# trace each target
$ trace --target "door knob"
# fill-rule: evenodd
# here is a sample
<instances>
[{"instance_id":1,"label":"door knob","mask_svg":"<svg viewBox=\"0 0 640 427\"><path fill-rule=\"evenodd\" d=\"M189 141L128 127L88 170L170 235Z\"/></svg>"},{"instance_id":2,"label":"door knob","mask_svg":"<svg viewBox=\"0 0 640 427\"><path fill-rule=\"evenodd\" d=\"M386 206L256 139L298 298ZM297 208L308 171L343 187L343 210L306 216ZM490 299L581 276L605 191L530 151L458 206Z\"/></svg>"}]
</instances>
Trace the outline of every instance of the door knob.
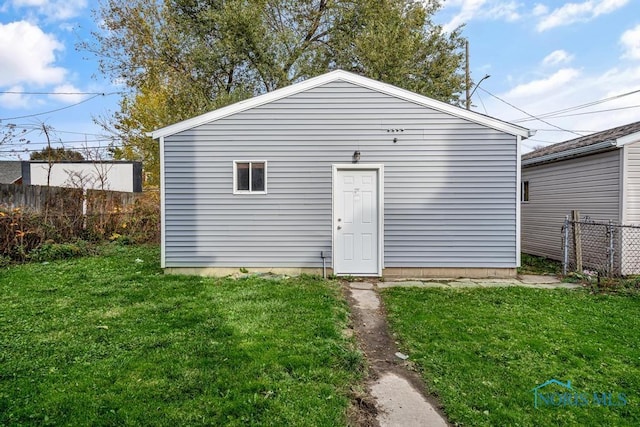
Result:
<instances>
[{"instance_id":1,"label":"door knob","mask_svg":"<svg viewBox=\"0 0 640 427\"><path fill-rule=\"evenodd\" d=\"M343 228L340 226L338 226L337 229L340 230Z\"/></svg>"}]
</instances>

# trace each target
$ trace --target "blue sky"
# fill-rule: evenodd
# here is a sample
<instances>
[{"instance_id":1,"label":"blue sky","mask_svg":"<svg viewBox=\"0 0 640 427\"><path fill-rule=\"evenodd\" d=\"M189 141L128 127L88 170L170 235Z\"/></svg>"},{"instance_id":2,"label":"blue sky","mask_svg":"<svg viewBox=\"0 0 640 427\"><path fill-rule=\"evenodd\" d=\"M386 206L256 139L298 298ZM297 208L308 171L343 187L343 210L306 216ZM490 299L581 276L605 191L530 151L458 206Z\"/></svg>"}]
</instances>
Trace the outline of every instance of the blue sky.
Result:
<instances>
[{"instance_id":1,"label":"blue sky","mask_svg":"<svg viewBox=\"0 0 640 427\"><path fill-rule=\"evenodd\" d=\"M463 33L470 41L471 74L476 82L488 73L491 77L483 81L473 97L473 110L539 130L537 135L523 143L524 151L540 146L640 120L640 92L604 102L600 101L640 89L640 0L580 0L566 1L550 0L528 1L506 0L444 0L442 9L434 19L448 31L464 24ZM32 130L27 137L31 142L28 146L16 144L0 146L0 158L28 159L28 150L42 148L46 138L37 130L43 122L55 129L54 139L68 147L105 147L109 141L100 136L101 129L93 123L93 117L106 116L117 107L119 87L99 75L96 61L91 55L75 50L76 43L90 39L90 32L96 29L91 10L95 3L84 0L0 0L0 127L10 124L25 125ZM528 119L590 103L595 105L549 116L542 121Z\"/></svg>"}]
</instances>

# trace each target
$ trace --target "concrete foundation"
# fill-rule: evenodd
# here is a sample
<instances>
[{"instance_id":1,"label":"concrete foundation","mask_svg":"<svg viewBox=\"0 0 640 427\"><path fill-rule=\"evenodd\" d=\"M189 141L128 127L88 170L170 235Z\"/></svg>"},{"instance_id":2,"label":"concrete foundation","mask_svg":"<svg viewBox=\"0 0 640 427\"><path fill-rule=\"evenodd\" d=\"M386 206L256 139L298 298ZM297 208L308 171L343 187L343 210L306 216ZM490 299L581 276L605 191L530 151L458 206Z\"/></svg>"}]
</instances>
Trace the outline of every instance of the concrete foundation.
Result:
<instances>
[{"instance_id":1,"label":"concrete foundation","mask_svg":"<svg viewBox=\"0 0 640 427\"><path fill-rule=\"evenodd\" d=\"M442 268L405 268L391 267L383 269L383 275L385 279L430 278L513 278L517 275L517 268L462 268L458 267Z\"/></svg>"},{"instance_id":2,"label":"concrete foundation","mask_svg":"<svg viewBox=\"0 0 640 427\"><path fill-rule=\"evenodd\" d=\"M197 275L211 277L224 277L242 274L241 268L251 273L266 274L268 273L278 275L298 276L303 274L318 275L322 276L323 272L322 268L284 268L276 267L272 268L248 267L244 268L240 267L172 267L164 269L165 274ZM332 269L327 268L327 275L332 275Z\"/></svg>"},{"instance_id":3,"label":"concrete foundation","mask_svg":"<svg viewBox=\"0 0 640 427\"><path fill-rule=\"evenodd\" d=\"M383 278L388 279L431 278L515 278L517 274L517 268L410 268L391 267L383 269ZM177 274L194 275L214 277L223 277L241 274L241 267L173 267L164 269L166 274ZM266 273L295 276L303 274L320 275L324 274L322 268L270 267L245 267L249 273ZM333 274L332 268L326 268L327 275Z\"/></svg>"}]
</instances>

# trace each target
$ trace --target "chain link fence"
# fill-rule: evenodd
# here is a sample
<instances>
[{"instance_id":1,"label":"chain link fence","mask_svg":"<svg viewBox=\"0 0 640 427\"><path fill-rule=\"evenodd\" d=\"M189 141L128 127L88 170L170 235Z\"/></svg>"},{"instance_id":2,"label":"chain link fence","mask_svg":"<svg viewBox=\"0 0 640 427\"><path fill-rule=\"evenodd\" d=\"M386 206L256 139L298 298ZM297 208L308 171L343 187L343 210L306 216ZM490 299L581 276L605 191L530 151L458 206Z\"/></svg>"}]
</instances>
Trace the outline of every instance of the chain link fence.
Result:
<instances>
[{"instance_id":1,"label":"chain link fence","mask_svg":"<svg viewBox=\"0 0 640 427\"><path fill-rule=\"evenodd\" d=\"M572 220L567 216L562 230L563 238L563 274L570 272L587 272L594 275L613 277L640 274L640 226L618 224L611 221L605 222L592 221L588 219Z\"/></svg>"}]
</instances>

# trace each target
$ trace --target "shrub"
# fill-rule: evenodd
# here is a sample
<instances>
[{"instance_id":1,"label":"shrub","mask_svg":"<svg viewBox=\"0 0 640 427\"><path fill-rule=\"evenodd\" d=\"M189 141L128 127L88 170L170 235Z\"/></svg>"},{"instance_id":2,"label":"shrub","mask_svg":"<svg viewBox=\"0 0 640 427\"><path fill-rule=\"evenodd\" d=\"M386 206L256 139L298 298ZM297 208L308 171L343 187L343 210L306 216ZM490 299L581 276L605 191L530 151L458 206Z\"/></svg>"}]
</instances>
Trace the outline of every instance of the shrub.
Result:
<instances>
[{"instance_id":1,"label":"shrub","mask_svg":"<svg viewBox=\"0 0 640 427\"><path fill-rule=\"evenodd\" d=\"M0 268L6 267L10 265L11 265L11 260L10 258L6 256L0 255Z\"/></svg>"},{"instance_id":2,"label":"shrub","mask_svg":"<svg viewBox=\"0 0 640 427\"><path fill-rule=\"evenodd\" d=\"M82 203L57 201L58 205L38 211L25 210L21 208L8 209L0 207L0 266L13 262L36 261L46 261L69 258L90 253L88 242L96 243L106 241L112 241L122 244L157 243L160 239L160 201L158 192L136 194L95 191L88 198L86 217L82 212Z\"/></svg>"},{"instance_id":3,"label":"shrub","mask_svg":"<svg viewBox=\"0 0 640 427\"><path fill-rule=\"evenodd\" d=\"M29 252L40 246L42 242L46 239L46 234L40 214L26 212L19 208L15 208L10 210L4 209L0 211L0 256L17 261L22 261L26 259Z\"/></svg>"},{"instance_id":4,"label":"shrub","mask_svg":"<svg viewBox=\"0 0 640 427\"><path fill-rule=\"evenodd\" d=\"M106 193L97 193L92 196L89 204L91 211L87 216L87 235L89 239L96 241L107 240L125 243L157 243L160 239L160 201L158 192L148 192L137 196L132 204L123 206L123 202L115 197L108 197Z\"/></svg>"},{"instance_id":5,"label":"shrub","mask_svg":"<svg viewBox=\"0 0 640 427\"><path fill-rule=\"evenodd\" d=\"M66 259L87 255L91 253L91 251L89 243L81 240L74 243L60 243L46 242L36 249L30 254L30 259L39 262Z\"/></svg>"}]
</instances>

